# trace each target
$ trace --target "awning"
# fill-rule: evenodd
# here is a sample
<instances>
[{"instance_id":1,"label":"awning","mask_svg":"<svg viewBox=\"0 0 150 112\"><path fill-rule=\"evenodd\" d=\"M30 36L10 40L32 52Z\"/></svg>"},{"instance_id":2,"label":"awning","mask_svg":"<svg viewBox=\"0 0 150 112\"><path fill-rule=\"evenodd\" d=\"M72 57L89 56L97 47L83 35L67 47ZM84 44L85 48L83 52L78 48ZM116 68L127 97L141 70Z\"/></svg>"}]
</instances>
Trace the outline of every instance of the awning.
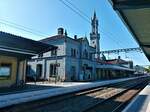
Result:
<instances>
[{"instance_id":1,"label":"awning","mask_svg":"<svg viewBox=\"0 0 150 112\"><path fill-rule=\"evenodd\" d=\"M40 54L46 52L50 50L56 49L58 48L52 45L47 44L37 41L33 41L35 40L28 39L14 35L8 33L2 32L0 32L0 54L4 55L8 55L20 58L22 59L23 58L28 58L32 56Z\"/></svg>"},{"instance_id":2,"label":"awning","mask_svg":"<svg viewBox=\"0 0 150 112\"><path fill-rule=\"evenodd\" d=\"M150 0L109 0L113 7L117 12L119 16L122 20L135 39L149 60L150 62Z\"/></svg>"}]
</instances>

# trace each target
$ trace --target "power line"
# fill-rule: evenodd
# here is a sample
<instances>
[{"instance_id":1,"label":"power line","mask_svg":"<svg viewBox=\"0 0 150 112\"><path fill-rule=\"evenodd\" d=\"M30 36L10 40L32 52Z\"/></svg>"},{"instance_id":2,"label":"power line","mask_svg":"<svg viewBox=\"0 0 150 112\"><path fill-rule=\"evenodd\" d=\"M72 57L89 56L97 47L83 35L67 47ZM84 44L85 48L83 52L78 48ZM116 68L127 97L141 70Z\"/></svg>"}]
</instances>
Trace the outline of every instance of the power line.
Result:
<instances>
[{"instance_id":1,"label":"power line","mask_svg":"<svg viewBox=\"0 0 150 112\"><path fill-rule=\"evenodd\" d=\"M114 36L116 41L116 38L118 42L121 43L122 43L122 45L127 46L129 45L125 42L127 41L122 41L117 38L117 37L121 37L116 33L115 34L111 32L107 32L108 34L113 36L113 38ZM102 30L101 32L103 32ZM106 33L106 32L105 31L105 33ZM137 45L137 47L138 47L138 46Z\"/></svg>"},{"instance_id":2,"label":"power line","mask_svg":"<svg viewBox=\"0 0 150 112\"><path fill-rule=\"evenodd\" d=\"M35 30L32 29L21 25L19 25L15 23L1 19L0 20L4 22L1 22L1 23L14 28L25 31L26 32L40 36L44 36L44 37L48 35L49 34L45 34L39 31ZM89 17L82 11L72 3L70 1L66 0L65 1L71 5L66 4L63 0L60 0L62 3L74 12L76 13L86 21L91 24L89 20ZM117 41L112 38L111 37L109 34L110 39L112 39L115 43L116 41L117 45L121 45ZM105 35L108 35L108 31L107 33L101 32ZM34 32L32 31L36 31L36 33ZM73 7L75 8L72 8ZM77 10L79 11L76 11Z\"/></svg>"},{"instance_id":3,"label":"power line","mask_svg":"<svg viewBox=\"0 0 150 112\"><path fill-rule=\"evenodd\" d=\"M17 23L12 23L12 22L0 19L1 20L0 23L6 25L10 27L14 27L13 28L21 30L29 33L32 34L39 36L40 36L44 37L42 36L47 37L47 35L43 33L36 31L37 32L33 32L33 29L25 27L21 25L15 24ZM2 23L2 21L3 21L3 22Z\"/></svg>"},{"instance_id":4,"label":"power line","mask_svg":"<svg viewBox=\"0 0 150 112\"><path fill-rule=\"evenodd\" d=\"M89 16L86 14L75 5L68 0L65 0L65 1L75 8L77 10L83 15L87 18L89 19Z\"/></svg>"},{"instance_id":5,"label":"power line","mask_svg":"<svg viewBox=\"0 0 150 112\"><path fill-rule=\"evenodd\" d=\"M112 41L116 43L117 46L122 48L123 47L122 44L121 44L117 41L114 39L112 38L114 37L108 36L105 34L104 35L105 37L112 40ZM102 32L101 32L102 34L104 33Z\"/></svg>"},{"instance_id":6,"label":"power line","mask_svg":"<svg viewBox=\"0 0 150 112\"><path fill-rule=\"evenodd\" d=\"M85 13L83 13L84 12L79 9L77 6L70 2L71 1L65 0L64 2L63 0L58 0L61 1L62 3L74 12L76 13L86 21L88 20L88 23L91 24L91 22L89 21L89 17ZM119 41L119 42L117 42L118 41L113 39L113 38L109 38L111 39L118 44L117 45L120 45L120 47L122 46L123 48L124 46L121 45L124 45L124 44L119 44L122 43L122 42ZM101 31L101 33L103 33L103 35L108 35L108 32L106 33ZM85 17L83 18L83 16ZM111 36L108 36L111 37ZM65 2L65 1L67 1ZM68 2L66 3L66 2ZM69 4L71 4L69 5ZM110 35L112 35L110 34ZM68 4L67 3L68 3ZM71 5L71 6L70 6ZM107 36L106 36L107 37Z\"/></svg>"},{"instance_id":7,"label":"power line","mask_svg":"<svg viewBox=\"0 0 150 112\"><path fill-rule=\"evenodd\" d=\"M89 19L87 19L87 18L83 16L84 15L80 13L73 8L65 2L62 0L58 0L71 10L78 15L87 22L90 23Z\"/></svg>"},{"instance_id":8,"label":"power line","mask_svg":"<svg viewBox=\"0 0 150 112\"><path fill-rule=\"evenodd\" d=\"M69 9L71 9L72 11L79 15L81 18L88 22L88 23L91 24L91 22L89 20L90 20L89 17L77 7L76 7L77 6L67 0L64 1L62 0L58 0L61 1L64 5L68 7ZM115 39L115 38L111 38L113 35L112 33L107 32L105 33L105 32L101 31L101 33L103 33L104 34L104 36L110 34L111 36L106 36L106 37L109 37L109 39L111 39L118 44L117 45L122 46L124 48L124 46L123 45L126 45L123 43L123 41L120 41L121 40ZM123 44L121 44L122 42ZM67 1L65 2L65 1ZM66 3L66 2L68 2ZM67 4L67 3L69 3ZM69 5L69 4L71 4ZM70 5L72 5L70 6ZM83 16L84 16L84 17ZM88 20L88 21L87 20ZM117 35L118 36L118 35ZM116 37L116 36L115 36Z\"/></svg>"},{"instance_id":9,"label":"power line","mask_svg":"<svg viewBox=\"0 0 150 112\"><path fill-rule=\"evenodd\" d=\"M1 19L0 20L4 22L1 22L1 23L14 28L25 31L26 32L40 36L41 36L44 37L42 36L46 37L49 35L44 33L43 33L39 31L31 29L31 28L26 27L22 25L19 25L15 23ZM68 0L62 1L64 0L58 0L65 5L67 7L77 14L83 19L89 23L90 24L92 23L88 20L90 20L88 16L75 5L69 1ZM102 35L106 35L106 37L111 37L108 39L112 39L117 45L124 47L123 46L121 46L125 44L121 44L119 43L123 43L117 40L112 37L112 34L110 34L110 36L108 31L107 33L102 31L100 32L104 34ZM34 31L36 32L33 32Z\"/></svg>"},{"instance_id":10,"label":"power line","mask_svg":"<svg viewBox=\"0 0 150 112\"><path fill-rule=\"evenodd\" d=\"M29 33L33 33L33 32L26 30L23 29L9 24L2 22L0 22L2 24L12 27L16 29L22 30Z\"/></svg>"},{"instance_id":11,"label":"power line","mask_svg":"<svg viewBox=\"0 0 150 112\"><path fill-rule=\"evenodd\" d=\"M118 36L114 36L114 34L110 32L106 31L108 32L100 31L100 32L104 34L102 35L106 35L106 38L108 34L108 38L109 36L111 40L112 39L116 44L117 42L117 46L118 44L119 46L124 48L124 46L129 46L127 44L122 41L121 41L115 37L119 36L117 35ZM69 1L67 0L64 1L68 2L72 7L73 5L73 8L77 10L89 20L89 17L75 5ZM89 23L91 24L90 21ZM112 37L113 38L111 38L111 37ZM122 44L121 45L121 43L122 43Z\"/></svg>"},{"instance_id":12,"label":"power line","mask_svg":"<svg viewBox=\"0 0 150 112\"><path fill-rule=\"evenodd\" d=\"M18 24L17 24L13 22L7 21L9 20L0 19L0 21L2 21L13 25L27 29L33 32L34 34L33 30L34 31L37 33L44 35L49 35L38 30L32 29L28 27Z\"/></svg>"}]
</instances>

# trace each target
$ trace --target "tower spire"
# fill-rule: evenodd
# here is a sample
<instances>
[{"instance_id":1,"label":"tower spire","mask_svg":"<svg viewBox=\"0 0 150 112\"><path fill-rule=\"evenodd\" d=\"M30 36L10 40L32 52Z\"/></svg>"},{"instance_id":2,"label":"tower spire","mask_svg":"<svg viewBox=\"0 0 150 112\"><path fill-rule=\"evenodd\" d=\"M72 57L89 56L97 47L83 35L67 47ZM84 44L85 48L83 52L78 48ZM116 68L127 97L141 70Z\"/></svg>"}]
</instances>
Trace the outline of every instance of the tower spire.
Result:
<instances>
[{"instance_id":1,"label":"tower spire","mask_svg":"<svg viewBox=\"0 0 150 112\"><path fill-rule=\"evenodd\" d=\"M96 11L94 9L94 13L93 20L95 18L96 20Z\"/></svg>"},{"instance_id":2,"label":"tower spire","mask_svg":"<svg viewBox=\"0 0 150 112\"><path fill-rule=\"evenodd\" d=\"M96 16L96 12L94 10L94 14L93 17L91 21L92 29L92 33L96 34L97 32L98 34L98 21Z\"/></svg>"}]
</instances>

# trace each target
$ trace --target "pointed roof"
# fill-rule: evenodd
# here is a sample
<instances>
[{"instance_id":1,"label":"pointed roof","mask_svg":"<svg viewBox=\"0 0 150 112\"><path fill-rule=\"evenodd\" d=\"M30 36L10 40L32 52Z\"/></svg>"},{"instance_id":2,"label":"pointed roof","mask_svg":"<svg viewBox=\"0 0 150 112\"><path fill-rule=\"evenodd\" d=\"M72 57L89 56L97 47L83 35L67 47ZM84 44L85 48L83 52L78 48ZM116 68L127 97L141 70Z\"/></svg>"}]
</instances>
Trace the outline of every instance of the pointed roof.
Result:
<instances>
[{"instance_id":1,"label":"pointed roof","mask_svg":"<svg viewBox=\"0 0 150 112\"><path fill-rule=\"evenodd\" d=\"M96 16L96 11L94 9L94 14L93 19L94 19L98 18Z\"/></svg>"}]
</instances>

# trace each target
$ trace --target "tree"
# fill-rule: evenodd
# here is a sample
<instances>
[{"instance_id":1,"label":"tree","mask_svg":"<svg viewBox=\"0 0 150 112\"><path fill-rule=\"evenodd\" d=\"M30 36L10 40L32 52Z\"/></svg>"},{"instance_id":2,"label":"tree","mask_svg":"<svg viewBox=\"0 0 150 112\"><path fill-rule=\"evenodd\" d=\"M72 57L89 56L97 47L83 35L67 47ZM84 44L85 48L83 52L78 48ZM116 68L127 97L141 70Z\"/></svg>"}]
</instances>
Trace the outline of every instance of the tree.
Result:
<instances>
[{"instance_id":1,"label":"tree","mask_svg":"<svg viewBox=\"0 0 150 112\"><path fill-rule=\"evenodd\" d=\"M150 67L149 65L146 69L145 67L145 71L148 73L150 73Z\"/></svg>"}]
</instances>

